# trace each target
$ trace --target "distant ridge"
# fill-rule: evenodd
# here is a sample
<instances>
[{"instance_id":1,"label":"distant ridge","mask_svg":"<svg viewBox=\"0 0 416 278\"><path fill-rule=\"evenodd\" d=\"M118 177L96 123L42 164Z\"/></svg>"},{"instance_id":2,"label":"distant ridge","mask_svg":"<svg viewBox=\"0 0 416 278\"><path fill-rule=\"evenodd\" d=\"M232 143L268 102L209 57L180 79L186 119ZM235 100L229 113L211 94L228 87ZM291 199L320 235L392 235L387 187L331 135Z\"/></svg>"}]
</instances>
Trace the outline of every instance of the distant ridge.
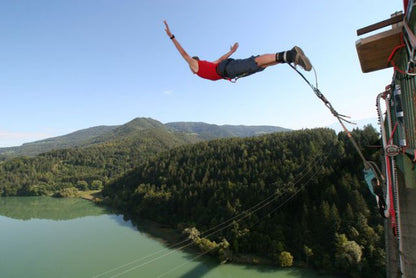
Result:
<instances>
[{"instance_id":1,"label":"distant ridge","mask_svg":"<svg viewBox=\"0 0 416 278\"><path fill-rule=\"evenodd\" d=\"M132 140L141 136L149 136L149 133L144 134L145 131L154 130L158 130L164 133L172 133L171 136L180 133L182 138L179 140L184 140L190 142L220 138L241 137L247 137L276 132L285 132L290 130L285 128L272 126L217 125L200 122L175 122L164 124L154 119L153 118L136 118L122 125L106 126L103 125L80 130L64 135L60 136L23 144L22 146L14 147L0 148L0 161L10 158L22 156L35 156L41 153L59 149L65 149L77 147L86 147L113 141ZM188 139L183 138L184 134ZM171 140L175 140L172 136Z\"/></svg>"},{"instance_id":2,"label":"distant ridge","mask_svg":"<svg viewBox=\"0 0 416 278\"><path fill-rule=\"evenodd\" d=\"M22 146L12 147L0 148L0 159L2 155L3 156L17 157L18 156L34 156L39 154L45 152L56 149L62 149L75 147L85 145L83 144L88 144L88 141L96 137L110 132L118 126L96 126L98 127L93 127L76 131L69 134L23 144Z\"/></svg>"},{"instance_id":3,"label":"distant ridge","mask_svg":"<svg viewBox=\"0 0 416 278\"><path fill-rule=\"evenodd\" d=\"M167 127L173 130L188 133L194 133L207 139L221 138L238 137L248 137L271 133L278 132L286 132L292 130L276 126L256 126L234 125L221 125L209 124L201 122L173 122L165 124Z\"/></svg>"}]
</instances>

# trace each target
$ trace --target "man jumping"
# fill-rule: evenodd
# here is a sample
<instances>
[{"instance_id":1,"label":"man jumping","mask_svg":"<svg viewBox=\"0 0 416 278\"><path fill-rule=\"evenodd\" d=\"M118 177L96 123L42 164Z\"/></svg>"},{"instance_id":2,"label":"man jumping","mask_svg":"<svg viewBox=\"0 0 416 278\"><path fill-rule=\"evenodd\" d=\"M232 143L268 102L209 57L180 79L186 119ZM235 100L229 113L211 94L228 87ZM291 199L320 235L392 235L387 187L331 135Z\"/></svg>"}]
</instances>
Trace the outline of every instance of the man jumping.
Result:
<instances>
[{"instance_id":1,"label":"man jumping","mask_svg":"<svg viewBox=\"0 0 416 278\"><path fill-rule=\"evenodd\" d=\"M305 71L311 71L312 65L300 47L296 46L290 50L272 54L266 54L255 56L245 59L235 59L229 58L237 49L239 45L236 43L229 49L231 50L218 59L212 62L201 60L196 56L192 57L185 51L172 33L166 21L164 21L166 33L172 41L179 52L188 64L192 72L202 78L208 79L213 81L222 79L231 80L246 76L262 71L267 67L281 63L292 63L301 66Z\"/></svg>"}]
</instances>

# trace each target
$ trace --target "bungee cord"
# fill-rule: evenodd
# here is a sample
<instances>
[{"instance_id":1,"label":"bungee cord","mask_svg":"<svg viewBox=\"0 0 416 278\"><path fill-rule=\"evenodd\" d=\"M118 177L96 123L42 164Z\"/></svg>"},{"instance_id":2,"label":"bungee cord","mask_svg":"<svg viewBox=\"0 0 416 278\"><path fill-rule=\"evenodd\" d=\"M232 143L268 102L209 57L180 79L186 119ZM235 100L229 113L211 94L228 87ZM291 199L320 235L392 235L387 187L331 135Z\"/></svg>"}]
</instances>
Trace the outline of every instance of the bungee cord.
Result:
<instances>
[{"instance_id":1,"label":"bungee cord","mask_svg":"<svg viewBox=\"0 0 416 278\"><path fill-rule=\"evenodd\" d=\"M351 118L349 116L343 115L337 112L330 102L327 99L320 91L318 87L317 76L316 69L312 66L315 75L316 85L314 86L296 67L291 64L288 65L297 72L302 78L311 88L319 99L321 99L324 104L330 111L333 115L338 120L354 147L357 151L364 163L366 168L371 166L366 164L368 164L368 163L358 145L345 125L344 122L352 124L357 124L347 119Z\"/></svg>"},{"instance_id":2,"label":"bungee cord","mask_svg":"<svg viewBox=\"0 0 416 278\"><path fill-rule=\"evenodd\" d=\"M291 64L288 65L299 74L302 78L311 88L319 99L321 99L325 105L330 111L333 115L338 121L347 135L347 136L359 155L363 162L365 170L365 174L369 180L373 181L374 177L377 181L375 186L380 186L385 180L380 170L377 165L373 162L367 161L357 143L350 132L345 126L344 122L352 124L356 124L348 120L350 117L337 112L332 105L320 91L318 87L316 69L312 67L315 74L316 85L314 86L296 67ZM380 210L384 210L380 202ZM370 182L366 180L369 185L369 187L372 186Z\"/></svg>"},{"instance_id":3,"label":"bungee cord","mask_svg":"<svg viewBox=\"0 0 416 278\"><path fill-rule=\"evenodd\" d=\"M331 112L341 123L342 127L343 126L344 130L346 129L342 122L346 122L352 124L356 124L346 119L351 117L344 115L340 114L334 109L332 105L320 91L318 87L318 83L317 74L315 69L312 65L312 67L315 77L315 86L292 64L288 64L291 68L295 70L302 78L311 88L314 92L318 98L319 98L323 101L325 105Z\"/></svg>"}]
</instances>

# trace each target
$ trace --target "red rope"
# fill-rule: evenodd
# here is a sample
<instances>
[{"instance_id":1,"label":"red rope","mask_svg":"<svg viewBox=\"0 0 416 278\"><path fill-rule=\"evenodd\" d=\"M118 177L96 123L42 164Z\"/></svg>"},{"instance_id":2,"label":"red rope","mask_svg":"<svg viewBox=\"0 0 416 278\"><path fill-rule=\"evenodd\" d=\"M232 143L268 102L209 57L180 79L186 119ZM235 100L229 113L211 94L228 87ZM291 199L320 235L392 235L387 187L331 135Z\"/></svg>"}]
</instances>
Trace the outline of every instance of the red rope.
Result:
<instances>
[{"instance_id":1,"label":"red rope","mask_svg":"<svg viewBox=\"0 0 416 278\"><path fill-rule=\"evenodd\" d=\"M401 44L396 46L392 51L388 58L388 62L393 66L394 70L402 74L407 74L407 72L403 70L398 67L393 59L397 51L401 49L402 48L406 47L406 45L404 42L403 34L402 32L400 38Z\"/></svg>"},{"instance_id":2,"label":"red rope","mask_svg":"<svg viewBox=\"0 0 416 278\"><path fill-rule=\"evenodd\" d=\"M403 74L406 74L406 72L399 68L395 63L393 59L394 56L398 50L405 47L406 46L402 41L402 43L394 48L391 53L389 57L388 58L388 62L393 66L395 70ZM403 38L402 39L403 41Z\"/></svg>"},{"instance_id":3,"label":"red rope","mask_svg":"<svg viewBox=\"0 0 416 278\"><path fill-rule=\"evenodd\" d=\"M392 186L391 166L389 157L386 157L387 174L388 184L389 185L387 190L389 191L389 213L391 225L392 230L395 236L397 234L397 230L396 213L394 207L394 202Z\"/></svg>"},{"instance_id":4,"label":"red rope","mask_svg":"<svg viewBox=\"0 0 416 278\"><path fill-rule=\"evenodd\" d=\"M394 207L394 202L392 186L391 167L390 163L390 159L389 157L386 161L388 172L388 178L389 186L388 191L389 189L389 204L390 202L389 208L389 212L391 223L391 227L395 235L397 234L397 230L396 213Z\"/></svg>"},{"instance_id":5,"label":"red rope","mask_svg":"<svg viewBox=\"0 0 416 278\"><path fill-rule=\"evenodd\" d=\"M391 173L392 171L390 162L390 158L386 154L385 157L387 170L386 172L389 188L388 186L389 196L389 212L391 224L392 231L395 236L397 235L397 228L396 213L394 207L394 202L392 184L392 178ZM396 122L389 139L387 144L391 144L398 125L398 122Z\"/></svg>"},{"instance_id":6,"label":"red rope","mask_svg":"<svg viewBox=\"0 0 416 278\"><path fill-rule=\"evenodd\" d=\"M394 207L394 202L392 184L392 178L391 173L392 171L390 162L390 158L386 156L386 160L387 172L389 188L388 187L389 193L389 204L390 202L389 208L389 212L392 230L395 236L397 235L397 228L396 213ZM387 144L391 144L392 141L398 125L398 122L396 122L389 139Z\"/></svg>"},{"instance_id":7,"label":"red rope","mask_svg":"<svg viewBox=\"0 0 416 278\"><path fill-rule=\"evenodd\" d=\"M398 124L398 122L396 122L394 127L392 133L388 142L388 144L391 144L392 140L393 140L394 134L397 128Z\"/></svg>"}]
</instances>

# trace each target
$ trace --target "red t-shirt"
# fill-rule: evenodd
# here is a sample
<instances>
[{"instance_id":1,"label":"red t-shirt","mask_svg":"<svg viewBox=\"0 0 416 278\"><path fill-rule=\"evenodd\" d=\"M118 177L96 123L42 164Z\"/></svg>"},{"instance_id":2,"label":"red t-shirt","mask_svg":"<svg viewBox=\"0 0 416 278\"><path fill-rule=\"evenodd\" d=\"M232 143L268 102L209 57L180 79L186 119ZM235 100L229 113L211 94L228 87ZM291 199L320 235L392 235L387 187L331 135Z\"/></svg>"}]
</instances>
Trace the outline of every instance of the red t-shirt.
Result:
<instances>
[{"instance_id":1,"label":"red t-shirt","mask_svg":"<svg viewBox=\"0 0 416 278\"><path fill-rule=\"evenodd\" d=\"M202 60L203 61L199 60L198 63L199 69L197 73L196 73L199 77L215 81L223 78L219 75L218 74L216 70L217 66L217 64L210 62Z\"/></svg>"}]
</instances>

